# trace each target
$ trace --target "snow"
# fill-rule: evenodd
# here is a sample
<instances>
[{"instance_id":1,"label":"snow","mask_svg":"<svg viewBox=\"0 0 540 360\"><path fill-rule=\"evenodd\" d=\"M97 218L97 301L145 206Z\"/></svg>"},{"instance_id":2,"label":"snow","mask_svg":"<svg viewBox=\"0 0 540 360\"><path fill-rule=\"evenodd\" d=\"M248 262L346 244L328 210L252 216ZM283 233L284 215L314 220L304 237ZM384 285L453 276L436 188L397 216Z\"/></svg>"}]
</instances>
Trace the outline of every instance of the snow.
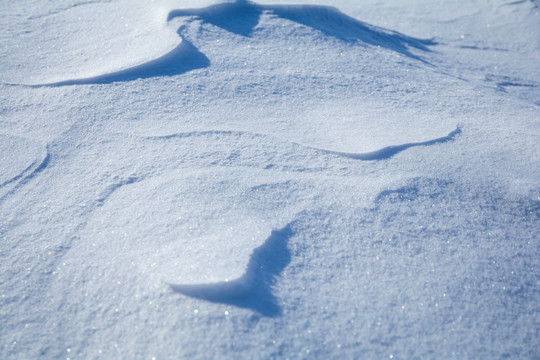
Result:
<instances>
[{"instance_id":1,"label":"snow","mask_svg":"<svg viewBox=\"0 0 540 360\"><path fill-rule=\"evenodd\" d=\"M461 0L441 3L425 0L368 2L350 1L205 1L169 0L53 1L23 0L0 4L0 151L0 359L39 358L228 358L348 358L385 359L444 358L537 359L540 355L539 329L540 263L540 15L539 1Z\"/></svg>"}]
</instances>

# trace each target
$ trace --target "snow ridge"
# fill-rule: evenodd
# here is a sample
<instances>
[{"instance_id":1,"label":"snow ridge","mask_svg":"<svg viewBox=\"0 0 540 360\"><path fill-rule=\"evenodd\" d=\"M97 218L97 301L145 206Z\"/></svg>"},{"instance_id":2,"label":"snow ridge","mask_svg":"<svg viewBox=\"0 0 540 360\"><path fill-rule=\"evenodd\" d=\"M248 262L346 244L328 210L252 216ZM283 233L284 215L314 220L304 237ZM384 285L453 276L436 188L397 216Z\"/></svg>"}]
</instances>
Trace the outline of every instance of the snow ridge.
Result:
<instances>
[{"instance_id":1,"label":"snow ridge","mask_svg":"<svg viewBox=\"0 0 540 360\"><path fill-rule=\"evenodd\" d=\"M0 196L0 202L4 201L8 197L15 192L21 187L27 183L33 178L46 169L50 162L51 158L48 147L40 160L36 160L29 166L16 176L6 181L0 185L0 190L10 184L17 182L15 186L10 190L4 194Z\"/></svg>"},{"instance_id":2,"label":"snow ridge","mask_svg":"<svg viewBox=\"0 0 540 360\"><path fill-rule=\"evenodd\" d=\"M420 142L415 142L389 146L371 152L361 153L351 153L334 151L322 148L315 147L291 141L289 143L296 145L312 149L322 153L337 155L343 157L357 160L372 161L377 161L389 159L399 153L413 147L422 146L427 146L439 144L454 140L462 131L460 126L458 126L446 136ZM166 140L176 138L185 138L193 136L221 135L228 136L235 136L237 137L247 135L252 138L255 137L266 138L274 138L273 136L245 131L223 130L207 130L205 131L197 131L182 133L178 133L166 135L147 137L150 140Z\"/></svg>"},{"instance_id":3,"label":"snow ridge","mask_svg":"<svg viewBox=\"0 0 540 360\"><path fill-rule=\"evenodd\" d=\"M210 63L209 59L203 54L187 40L183 40L177 47L168 53L158 58L142 64L122 70L98 76L87 78L69 80L46 84L40 84L34 85L31 87L80 85L91 84L109 84L115 82L128 81L153 77L170 76L180 75L186 72L201 68L208 67Z\"/></svg>"},{"instance_id":4,"label":"snow ridge","mask_svg":"<svg viewBox=\"0 0 540 360\"><path fill-rule=\"evenodd\" d=\"M459 126L451 132L446 136L426 141L420 142L408 143L404 144L385 147L381 149L372 152L364 153L351 153L328 151L330 150L317 149L325 152L338 155L345 157L354 159L359 160L369 160L374 161L385 160L390 158L399 153L412 147L421 146L426 146L438 144L447 142L452 140L461 133L461 129Z\"/></svg>"},{"instance_id":5,"label":"snow ridge","mask_svg":"<svg viewBox=\"0 0 540 360\"><path fill-rule=\"evenodd\" d=\"M326 6L298 5L260 5L252 2L242 1L237 1L232 3L224 3L198 9L184 9L171 11L168 16L167 22L179 17L188 18L196 18L204 23L208 23L240 36L249 37L258 23L260 16L264 13L269 13L281 18L295 22L319 31L325 35L347 42L385 48L416 60L426 63L421 57L411 52L411 48L426 52L430 51L429 47L437 43L432 39L419 39L361 22L340 12L337 8ZM26 85L31 87L80 85L89 84L106 84L155 77L180 75L193 70L209 67L211 62L208 57L197 49L183 34L184 25L177 31L183 41L175 49L160 57L141 64L121 70L93 77L67 80L58 82L31 85L25 84L5 84L9 85Z\"/></svg>"},{"instance_id":6,"label":"snow ridge","mask_svg":"<svg viewBox=\"0 0 540 360\"><path fill-rule=\"evenodd\" d=\"M0 51L2 81L44 85L0 84L0 358L331 358L527 358L538 355L540 200L538 76L537 1L461 1L432 4L428 1L371 3L348 0L321 3L290 0L219 1L117 0L111 2L75 0L65 4L28 0L0 5L5 20Z\"/></svg>"}]
</instances>

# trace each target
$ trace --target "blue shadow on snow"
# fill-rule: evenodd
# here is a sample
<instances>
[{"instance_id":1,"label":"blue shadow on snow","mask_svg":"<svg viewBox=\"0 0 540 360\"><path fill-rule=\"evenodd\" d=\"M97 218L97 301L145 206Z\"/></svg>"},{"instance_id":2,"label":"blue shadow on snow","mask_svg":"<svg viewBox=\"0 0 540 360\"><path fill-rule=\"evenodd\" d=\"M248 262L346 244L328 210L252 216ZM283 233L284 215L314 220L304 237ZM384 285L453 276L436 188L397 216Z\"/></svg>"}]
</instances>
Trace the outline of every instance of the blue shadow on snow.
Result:
<instances>
[{"instance_id":1,"label":"blue shadow on snow","mask_svg":"<svg viewBox=\"0 0 540 360\"><path fill-rule=\"evenodd\" d=\"M246 0L240 0L233 2L223 3L197 9L180 9L169 12L167 22L177 17L193 17L214 25L230 32L246 37L250 36L257 25L263 12L271 13L278 17L292 21L315 29L326 35L348 42L359 42L388 49L417 60L424 62L419 56L411 53L410 49L414 48L424 51L430 51L428 46L436 44L433 40L414 38L403 34L364 23L342 13L336 8L328 6L302 5L260 5ZM122 70L98 76L79 79L75 79L32 86L56 86L90 84L107 84L116 82L155 77L180 75L189 71L210 66L210 60L182 35L183 26L177 31L183 39L182 43L170 52L158 58L145 63Z\"/></svg>"},{"instance_id":2,"label":"blue shadow on snow","mask_svg":"<svg viewBox=\"0 0 540 360\"><path fill-rule=\"evenodd\" d=\"M443 143L454 140L455 137L461 134L461 129L459 126L446 136L422 142L408 143L399 145L389 146L372 152L364 153L349 153L326 150L315 148L315 149L323 151L327 153L333 154L357 160L374 161L386 160L403 151L416 146L428 146Z\"/></svg>"},{"instance_id":3,"label":"blue shadow on snow","mask_svg":"<svg viewBox=\"0 0 540 360\"><path fill-rule=\"evenodd\" d=\"M290 224L281 229L273 231L268 239L259 247L254 250L251 256L244 275L236 280L215 283L186 285L176 284L169 284L172 290L187 296L215 303L220 303L253 310L266 317L277 317L282 313L276 297L272 293L272 288L280 274L290 262L291 258L287 243L292 234Z\"/></svg>"},{"instance_id":4,"label":"blue shadow on snow","mask_svg":"<svg viewBox=\"0 0 540 360\"><path fill-rule=\"evenodd\" d=\"M429 51L428 46L436 43L432 40L415 38L399 33L364 23L344 14L336 8L328 6L302 5L261 5L248 1L240 0L235 2L223 3L197 9L186 9L176 10L169 13L168 20L183 16L191 16L236 34L249 37L258 23L262 13L267 12L288 20L316 29L327 35L348 42L360 41L370 45L379 46L402 54L415 59L422 60L408 50L412 47L424 51Z\"/></svg>"},{"instance_id":5,"label":"blue shadow on snow","mask_svg":"<svg viewBox=\"0 0 540 360\"><path fill-rule=\"evenodd\" d=\"M84 84L109 84L114 82L127 81L163 76L170 76L179 75L197 69L207 67L210 65L209 59L187 40L183 39L180 45L168 53L158 58L145 63L115 72L93 77L69 80L48 84L45 85L50 86L79 85Z\"/></svg>"}]
</instances>

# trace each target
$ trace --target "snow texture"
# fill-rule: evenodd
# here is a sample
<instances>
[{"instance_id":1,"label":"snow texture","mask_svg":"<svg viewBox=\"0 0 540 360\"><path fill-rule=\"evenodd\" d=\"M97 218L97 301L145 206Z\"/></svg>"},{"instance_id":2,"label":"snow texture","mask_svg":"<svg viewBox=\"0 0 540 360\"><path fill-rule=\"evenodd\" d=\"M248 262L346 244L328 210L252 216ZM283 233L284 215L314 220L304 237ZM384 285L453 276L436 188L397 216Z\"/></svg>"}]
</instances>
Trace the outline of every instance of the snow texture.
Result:
<instances>
[{"instance_id":1,"label":"snow texture","mask_svg":"<svg viewBox=\"0 0 540 360\"><path fill-rule=\"evenodd\" d=\"M0 187L0 359L42 358L203 359L538 359L540 355L540 83L540 3L536 1L477 0L436 3L428 0L339 1L83 0L57 1L22 0L0 4Z\"/></svg>"}]
</instances>

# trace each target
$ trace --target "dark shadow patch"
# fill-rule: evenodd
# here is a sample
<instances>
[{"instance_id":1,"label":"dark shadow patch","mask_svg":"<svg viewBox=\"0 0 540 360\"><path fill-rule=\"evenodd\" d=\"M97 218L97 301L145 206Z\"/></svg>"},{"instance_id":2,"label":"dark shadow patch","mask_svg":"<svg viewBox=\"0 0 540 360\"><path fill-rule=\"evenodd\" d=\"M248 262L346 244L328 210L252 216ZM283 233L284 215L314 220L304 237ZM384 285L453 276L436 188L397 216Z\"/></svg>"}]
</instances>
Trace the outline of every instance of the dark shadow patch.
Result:
<instances>
[{"instance_id":1,"label":"dark shadow patch","mask_svg":"<svg viewBox=\"0 0 540 360\"><path fill-rule=\"evenodd\" d=\"M432 201L435 200L444 195L445 190L449 188L453 185L450 181L438 179L433 179L415 178L410 181L410 183L405 186L395 189L381 191L375 199L374 202L377 207L383 203L394 205L400 203L409 203L414 201L418 201L418 199L428 199Z\"/></svg>"},{"instance_id":2,"label":"dark shadow patch","mask_svg":"<svg viewBox=\"0 0 540 360\"><path fill-rule=\"evenodd\" d=\"M364 23L340 12L337 8L326 6L302 5L261 5L243 0L220 4L198 9L187 9L171 11L167 20L182 16L192 16L230 32L243 36L250 36L264 10L277 16L315 29L327 35L348 42L360 41L370 45L382 47L418 60L424 61L410 52L409 48L415 48L424 51L429 51L428 46L436 44L434 40L414 38L403 34Z\"/></svg>"},{"instance_id":3,"label":"dark shadow patch","mask_svg":"<svg viewBox=\"0 0 540 360\"><path fill-rule=\"evenodd\" d=\"M123 70L98 76L80 79L76 79L35 86L60 86L73 85L96 84L109 84L114 82L129 81L133 80L164 76L173 76L182 74L196 69L208 67L210 63L209 59L188 41L184 39L180 45L168 53L158 58L146 63Z\"/></svg>"},{"instance_id":4,"label":"dark shadow patch","mask_svg":"<svg viewBox=\"0 0 540 360\"><path fill-rule=\"evenodd\" d=\"M278 277L291 260L290 252L287 246L288 239L293 235L290 224L281 229L273 231L264 244L254 250L250 258L245 274L236 280L216 283L187 285L177 284L169 284L172 290L187 296L211 302L225 304L250 309L268 317L278 317L281 313L281 308L278 303L278 299L272 294L272 288Z\"/></svg>"},{"instance_id":5,"label":"dark shadow patch","mask_svg":"<svg viewBox=\"0 0 540 360\"><path fill-rule=\"evenodd\" d=\"M430 51L428 46L436 44L433 40L414 38L403 34L364 23L344 14L334 7L307 5L261 5L243 0L233 2L223 3L197 9L182 9L169 12L168 21L178 17L193 17L233 33L246 37L250 36L257 25L263 12L268 12L285 19L313 28L329 36L348 42L362 42L366 44L391 50L406 56L427 63L409 50L413 48L424 51ZM30 85L22 84L8 84L34 87L97 84L107 84L155 77L179 75L197 69L210 67L210 60L182 35L184 28L180 27L178 31L183 40L180 45L168 53L158 58L145 63L122 70L97 76L78 79L73 79L51 83Z\"/></svg>"},{"instance_id":6,"label":"dark shadow patch","mask_svg":"<svg viewBox=\"0 0 540 360\"><path fill-rule=\"evenodd\" d=\"M248 37L259 22L259 18L263 11L260 6L256 6L246 2L239 1L232 3L224 3L210 6L205 8L195 9L181 9L170 12L168 16L168 22L174 18L186 16L187 17L195 17L225 30L236 34Z\"/></svg>"}]
</instances>

